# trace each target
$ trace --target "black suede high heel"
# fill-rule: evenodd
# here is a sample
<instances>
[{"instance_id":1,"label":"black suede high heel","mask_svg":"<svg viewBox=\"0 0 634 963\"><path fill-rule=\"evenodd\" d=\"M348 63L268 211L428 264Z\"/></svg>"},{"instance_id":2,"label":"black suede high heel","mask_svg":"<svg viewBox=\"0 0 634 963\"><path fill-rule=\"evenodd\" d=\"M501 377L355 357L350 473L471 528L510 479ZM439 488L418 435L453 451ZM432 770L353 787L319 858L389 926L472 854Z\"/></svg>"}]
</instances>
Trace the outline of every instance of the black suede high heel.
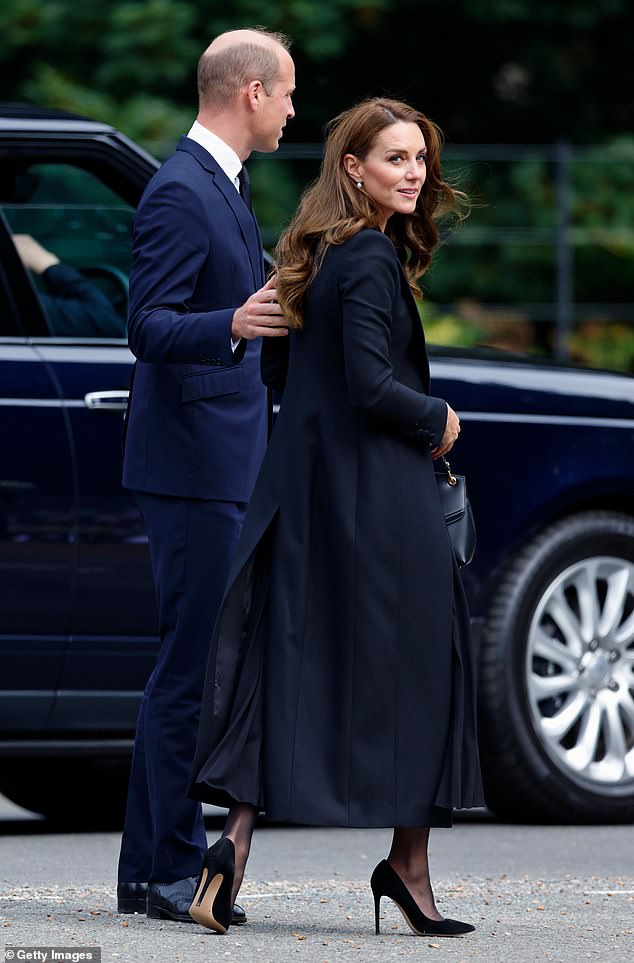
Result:
<instances>
[{"instance_id":1,"label":"black suede high heel","mask_svg":"<svg viewBox=\"0 0 634 963\"><path fill-rule=\"evenodd\" d=\"M189 908L189 915L197 922L221 934L226 933L232 918L232 901L231 896L234 878L235 864L235 851L233 842L226 837L222 837L208 849L192 903Z\"/></svg>"},{"instance_id":2,"label":"black suede high heel","mask_svg":"<svg viewBox=\"0 0 634 963\"><path fill-rule=\"evenodd\" d=\"M375 904L375 932L378 936L380 929L380 901L383 896L390 898L397 905L414 934L421 936L457 937L474 931L475 927L470 924L451 919L435 920L426 917L421 911L402 880L387 861L383 859L373 871L370 882Z\"/></svg>"}]
</instances>

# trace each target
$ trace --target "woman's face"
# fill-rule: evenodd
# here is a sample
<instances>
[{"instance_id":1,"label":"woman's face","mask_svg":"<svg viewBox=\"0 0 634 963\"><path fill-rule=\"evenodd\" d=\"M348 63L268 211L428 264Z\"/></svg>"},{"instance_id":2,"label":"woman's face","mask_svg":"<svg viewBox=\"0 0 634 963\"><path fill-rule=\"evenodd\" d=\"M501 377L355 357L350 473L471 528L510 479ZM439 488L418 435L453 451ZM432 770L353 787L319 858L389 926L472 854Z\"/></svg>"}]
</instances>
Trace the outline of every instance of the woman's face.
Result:
<instances>
[{"instance_id":1,"label":"woman's face","mask_svg":"<svg viewBox=\"0 0 634 963\"><path fill-rule=\"evenodd\" d=\"M414 212L417 200L426 178L426 159L427 150L423 134L417 124L400 121L385 128L380 132L366 157L362 160L351 154L344 155L344 165L348 174L356 181L363 181L362 190L372 198L381 218L381 228L384 229L388 219L394 213L410 214Z\"/></svg>"}]
</instances>

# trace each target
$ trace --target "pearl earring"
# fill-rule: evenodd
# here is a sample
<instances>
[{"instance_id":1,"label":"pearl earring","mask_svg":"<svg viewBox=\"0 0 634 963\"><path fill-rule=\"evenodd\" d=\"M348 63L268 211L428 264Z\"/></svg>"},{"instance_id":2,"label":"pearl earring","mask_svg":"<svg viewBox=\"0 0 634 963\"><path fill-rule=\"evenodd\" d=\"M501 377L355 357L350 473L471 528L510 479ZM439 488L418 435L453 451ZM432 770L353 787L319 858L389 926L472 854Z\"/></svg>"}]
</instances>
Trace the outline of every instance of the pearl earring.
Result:
<instances>
[{"instance_id":1,"label":"pearl earring","mask_svg":"<svg viewBox=\"0 0 634 963\"><path fill-rule=\"evenodd\" d=\"M357 181L356 180L356 184L357 188L361 188L363 185L363 181L361 180Z\"/></svg>"}]
</instances>

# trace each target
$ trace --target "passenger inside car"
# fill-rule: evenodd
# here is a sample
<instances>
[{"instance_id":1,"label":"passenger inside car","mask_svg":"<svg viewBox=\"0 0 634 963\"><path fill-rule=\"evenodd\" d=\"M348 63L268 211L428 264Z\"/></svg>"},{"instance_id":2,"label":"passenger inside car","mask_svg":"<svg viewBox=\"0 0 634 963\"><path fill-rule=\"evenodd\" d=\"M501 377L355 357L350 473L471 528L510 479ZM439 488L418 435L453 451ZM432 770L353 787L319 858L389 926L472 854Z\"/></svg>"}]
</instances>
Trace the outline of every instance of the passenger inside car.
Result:
<instances>
[{"instance_id":1,"label":"passenger inside car","mask_svg":"<svg viewBox=\"0 0 634 963\"><path fill-rule=\"evenodd\" d=\"M37 291L54 335L88 337L126 337L126 322L117 312L110 301L100 289L72 265L63 262L53 253L42 246L35 238L27 234L13 234L13 240L19 255L25 266L42 282L44 289Z\"/></svg>"},{"instance_id":2,"label":"passenger inside car","mask_svg":"<svg viewBox=\"0 0 634 963\"><path fill-rule=\"evenodd\" d=\"M80 165L66 157L52 157L43 163L39 157L6 158L0 155L0 207L13 238L26 238L16 242L16 249L28 269L48 320L50 335L79 338L125 338L131 244L130 226L134 209L104 177L103 170L88 159Z\"/></svg>"}]
</instances>

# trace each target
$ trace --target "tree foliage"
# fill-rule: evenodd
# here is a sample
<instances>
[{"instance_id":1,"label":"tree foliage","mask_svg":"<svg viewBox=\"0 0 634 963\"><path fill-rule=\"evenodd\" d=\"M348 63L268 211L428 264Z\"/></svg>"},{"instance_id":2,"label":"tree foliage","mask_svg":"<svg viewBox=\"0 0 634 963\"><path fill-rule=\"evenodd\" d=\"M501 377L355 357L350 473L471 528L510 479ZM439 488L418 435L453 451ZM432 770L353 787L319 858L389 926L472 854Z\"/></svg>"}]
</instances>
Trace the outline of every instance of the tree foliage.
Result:
<instances>
[{"instance_id":1,"label":"tree foliage","mask_svg":"<svg viewBox=\"0 0 634 963\"><path fill-rule=\"evenodd\" d=\"M120 0L85 5L74 0L4 0L0 8L0 68L3 78L3 99L61 108L110 122L160 156L166 156L196 114L195 64L212 37L229 28L258 24L290 34L297 68L296 118L287 129L285 142L321 141L324 122L364 96L381 94L405 98L437 121L446 132L448 144L549 144L560 139L597 148L594 158L573 163L572 241L574 246L575 298L588 302L629 302L634 281L632 163L610 159L609 142L631 154L634 111L634 59L631 55L634 7L630 0L294 0ZM508 164L487 161L450 164L463 186L480 201L461 235L437 257L424 285L432 301L446 304L464 300L460 315L440 313L432 320L439 330L479 332L491 324L478 305L552 302L555 276L553 237L556 220L556 196L552 163L539 152ZM303 186L316 170L282 159L252 164L252 181L266 243L273 244L278 228L291 216ZM612 351L605 327L590 320L599 354ZM498 335L511 321L516 333L531 327L521 319L496 319ZM624 325L623 352L634 366L634 339Z\"/></svg>"},{"instance_id":2,"label":"tree foliage","mask_svg":"<svg viewBox=\"0 0 634 963\"><path fill-rule=\"evenodd\" d=\"M267 0L143 0L113 0L100 4L81 4L73 0L5 0L0 10L0 60L5 100L25 99L95 115L123 127L129 135L148 141L171 141L195 108L195 61L210 39L222 30L257 23L292 35L298 70L297 119L289 135L296 140L319 140L325 120L365 95L383 93L406 97L441 123L454 142L547 142L561 135L584 144L626 131L634 115L631 43L634 9L629 0L458 0Z\"/></svg>"}]
</instances>

